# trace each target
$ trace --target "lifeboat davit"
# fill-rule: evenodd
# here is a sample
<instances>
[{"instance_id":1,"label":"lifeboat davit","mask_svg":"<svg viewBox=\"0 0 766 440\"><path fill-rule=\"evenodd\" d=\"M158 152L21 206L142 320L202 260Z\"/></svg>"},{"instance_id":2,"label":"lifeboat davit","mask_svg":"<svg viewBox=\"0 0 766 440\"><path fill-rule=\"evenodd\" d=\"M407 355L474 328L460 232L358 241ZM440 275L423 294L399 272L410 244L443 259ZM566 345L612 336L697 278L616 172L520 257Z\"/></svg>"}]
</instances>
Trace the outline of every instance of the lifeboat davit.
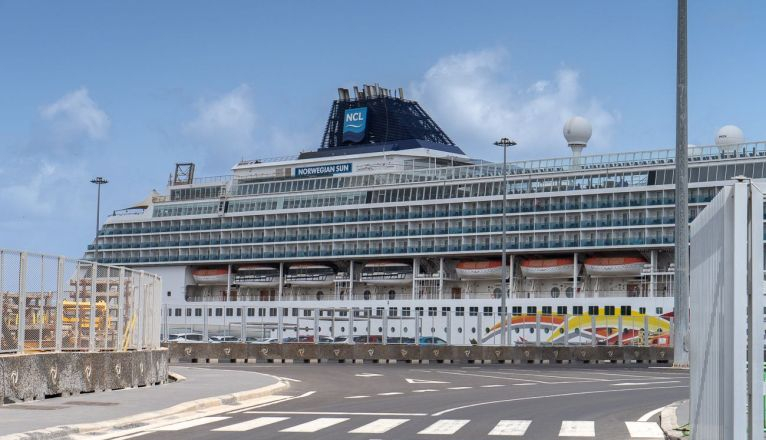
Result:
<instances>
[{"instance_id":1,"label":"lifeboat davit","mask_svg":"<svg viewBox=\"0 0 766 440\"><path fill-rule=\"evenodd\" d=\"M235 277L235 284L246 287L271 287L279 285L279 269L270 266L248 265L246 266L240 266Z\"/></svg>"},{"instance_id":2,"label":"lifeboat davit","mask_svg":"<svg viewBox=\"0 0 766 440\"><path fill-rule=\"evenodd\" d=\"M573 258L550 258L546 259L528 259L521 262L521 271L524 277L532 279L551 278L572 278L575 269Z\"/></svg>"},{"instance_id":3,"label":"lifeboat davit","mask_svg":"<svg viewBox=\"0 0 766 440\"><path fill-rule=\"evenodd\" d=\"M482 260L480 261L462 261L457 263L456 268L456 273L460 279L475 280L493 279L498 280L502 279L502 264L501 260Z\"/></svg>"},{"instance_id":4,"label":"lifeboat davit","mask_svg":"<svg viewBox=\"0 0 766 440\"><path fill-rule=\"evenodd\" d=\"M336 273L334 268L328 265L307 263L309 264L294 264L289 267L286 276L286 282L294 286L303 287L322 286L333 285Z\"/></svg>"},{"instance_id":5,"label":"lifeboat davit","mask_svg":"<svg viewBox=\"0 0 766 440\"><path fill-rule=\"evenodd\" d=\"M413 270L410 264L400 262L382 261L380 262L373 262L365 264L360 277L361 281L371 285L408 285L412 284Z\"/></svg>"},{"instance_id":6,"label":"lifeboat davit","mask_svg":"<svg viewBox=\"0 0 766 440\"><path fill-rule=\"evenodd\" d=\"M638 276L640 275L644 265L646 264L646 260L640 257L592 257L586 259L584 263L586 270L590 276L595 277Z\"/></svg>"},{"instance_id":7,"label":"lifeboat davit","mask_svg":"<svg viewBox=\"0 0 766 440\"><path fill-rule=\"evenodd\" d=\"M199 285L226 285L228 282L228 269L218 268L220 269L197 269L192 272L193 280Z\"/></svg>"}]
</instances>

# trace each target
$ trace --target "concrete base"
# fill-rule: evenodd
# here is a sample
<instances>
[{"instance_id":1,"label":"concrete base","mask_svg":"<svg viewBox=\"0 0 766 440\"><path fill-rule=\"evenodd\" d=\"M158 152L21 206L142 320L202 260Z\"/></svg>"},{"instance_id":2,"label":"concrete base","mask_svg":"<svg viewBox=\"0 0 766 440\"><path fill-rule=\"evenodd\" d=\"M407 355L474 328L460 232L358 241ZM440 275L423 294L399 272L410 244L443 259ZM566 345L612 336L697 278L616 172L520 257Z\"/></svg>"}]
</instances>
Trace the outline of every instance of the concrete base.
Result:
<instances>
[{"instance_id":1,"label":"concrete base","mask_svg":"<svg viewBox=\"0 0 766 440\"><path fill-rule=\"evenodd\" d=\"M169 349L163 348L156 350L125 352L103 352L93 353L71 352L25 354L0 356L0 403L36 400L63 395L71 395L88 392L147 386L168 382Z\"/></svg>"}]
</instances>

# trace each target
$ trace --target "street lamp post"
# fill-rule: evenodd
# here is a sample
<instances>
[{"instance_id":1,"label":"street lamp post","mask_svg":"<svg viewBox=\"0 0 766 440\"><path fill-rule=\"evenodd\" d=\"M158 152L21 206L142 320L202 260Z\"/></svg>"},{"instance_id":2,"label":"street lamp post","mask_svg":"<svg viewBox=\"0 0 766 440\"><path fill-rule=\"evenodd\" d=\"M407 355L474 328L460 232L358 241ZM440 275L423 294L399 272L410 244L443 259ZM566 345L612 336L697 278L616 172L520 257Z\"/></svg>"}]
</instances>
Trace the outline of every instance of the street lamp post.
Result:
<instances>
[{"instance_id":1,"label":"street lamp post","mask_svg":"<svg viewBox=\"0 0 766 440\"><path fill-rule=\"evenodd\" d=\"M508 291L507 282L508 284L507 261L506 221L507 189L507 148L518 144L505 136L498 141L493 144L497 146L503 147L503 201L501 222L502 236L502 253L501 263L502 267L501 298L501 345L508 345L507 312L507 297Z\"/></svg>"},{"instance_id":2,"label":"street lamp post","mask_svg":"<svg viewBox=\"0 0 766 440\"><path fill-rule=\"evenodd\" d=\"M98 262L99 241L100 213L100 201L101 185L108 183L108 181L102 177L96 177L89 182L98 185L97 196L96 223L96 233L94 253L94 262Z\"/></svg>"}]
</instances>

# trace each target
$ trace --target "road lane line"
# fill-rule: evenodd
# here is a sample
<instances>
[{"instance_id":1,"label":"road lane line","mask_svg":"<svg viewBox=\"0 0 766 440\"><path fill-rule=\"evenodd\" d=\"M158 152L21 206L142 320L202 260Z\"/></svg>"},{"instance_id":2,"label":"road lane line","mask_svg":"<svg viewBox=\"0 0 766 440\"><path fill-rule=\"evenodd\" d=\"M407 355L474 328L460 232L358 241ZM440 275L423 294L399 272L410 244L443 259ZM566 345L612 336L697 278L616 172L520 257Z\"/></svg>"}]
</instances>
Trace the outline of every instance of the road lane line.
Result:
<instances>
[{"instance_id":1,"label":"road lane line","mask_svg":"<svg viewBox=\"0 0 766 440\"><path fill-rule=\"evenodd\" d=\"M484 388L490 388L503 387L506 385L498 384L494 384L490 385L482 385L479 387Z\"/></svg>"},{"instance_id":2,"label":"road lane line","mask_svg":"<svg viewBox=\"0 0 766 440\"><path fill-rule=\"evenodd\" d=\"M384 393L379 393L376 395L381 396L388 396L397 395L401 395L404 393L402 392L386 392Z\"/></svg>"},{"instance_id":3,"label":"road lane line","mask_svg":"<svg viewBox=\"0 0 766 440\"><path fill-rule=\"evenodd\" d=\"M665 437L663 431L657 423L653 422L640 421L638 422L626 421L625 423L632 438L653 439L664 439Z\"/></svg>"},{"instance_id":4,"label":"road lane line","mask_svg":"<svg viewBox=\"0 0 766 440\"><path fill-rule=\"evenodd\" d=\"M284 396L280 395L264 396L260 398L257 398L258 402L240 409L233 411L226 412L229 414L233 414L245 412L249 410L255 409L275 404L306 397L313 395L316 391L312 391L296 396Z\"/></svg>"},{"instance_id":5,"label":"road lane line","mask_svg":"<svg viewBox=\"0 0 766 440\"><path fill-rule=\"evenodd\" d=\"M279 432L290 432L313 433L318 431L343 422L344 422L350 419L346 418L319 418L314 420L307 422L288 428L282 430Z\"/></svg>"},{"instance_id":6,"label":"road lane line","mask_svg":"<svg viewBox=\"0 0 766 440\"><path fill-rule=\"evenodd\" d=\"M587 391L572 393L566 393L516 398L481 402L447 409L431 414L433 416L439 416L456 411L481 406L502 403L550 398L599 394L622 392L628 391L632 392L644 390L669 389L680 388L688 388L688 385L680 385L678 386L656 387L634 388L616 389Z\"/></svg>"},{"instance_id":7,"label":"road lane line","mask_svg":"<svg viewBox=\"0 0 766 440\"><path fill-rule=\"evenodd\" d=\"M561 428L560 427L559 437L595 437L595 425L594 421L562 421Z\"/></svg>"},{"instance_id":8,"label":"road lane line","mask_svg":"<svg viewBox=\"0 0 766 440\"><path fill-rule=\"evenodd\" d=\"M666 407L664 406L662 407L661 407L646 413L637 420L640 422L645 422L647 421L655 415L660 412Z\"/></svg>"},{"instance_id":9,"label":"road lane line","mask_svg":"<svg viewBox=\"0 0 766 440\"><path fill-rule=\"evenodd\" d=\"M151 429L151 431L177 431L189 428L200 426L205 424L212 423L228 419L231 417L217 416L219 417L204 417L176 423L171 424Z\"/></svg>"},{"instance_id":10,"label":"road lane line","mask_svg":"<svg viewBox=\"0 0 766 440\"><path fill-rule=\"evenodd\" d=\"M456 420L444 419L436 422L424 429L418 432L418 434L437 435L452 435L468 423L471 421L469 420Z\"/></svg>"},{"instance_id":11,"label":"road lane line","mask_svg":"<svg viewBox=\"0 0 766 440\"><path fill-rule=\"evenodd\" d=\"M678 383L681 381L673 380L674 381L669 381L647 382L626 382L609 384L612 386L639 386L652 385L663 384L674 383Z\"/></svg>"},{"instance_id":12,"label":"road lane line","mask_svg":"<svg viewBox=\"0 0 766 440\"><path fill-rule=\"evenodd\" d=\"M359 399L371 397L367 395L356 395L354 396L347 396L343 398L348 399Z\"/></svg>"},{"instance_id":13,"label":"road lane line","mask_svg":"<svg viewBox=\"0 0 766 440\"><path fill-rule=\"evenodd\" d=\"M526 432L532 421L528 420L502 420L487 434L491 436L523 436Z\"/></svg>"},{"instance_id":14,"label":"road lane line","mask_svg":"<svg viewBox=\"0 0 766 440\"><path fill-rule=\"evenodd\" d=\"M409 421L411 419L389 419L381 418L353 430L349 431L349 433L372 434L381 434L386 432Z\"/></svg>"},{"instance_id":15,"label":"road lane line","mask_svg":"<svg viewBox=\"0 0 766 440\"><path fill-rule=\"evenodd\" d=\"M414 390L411 392L416 393L434 392L438 391L439 390L433 389L417 389L419 390Z\"/></svg>"},{"instance_id":16,"label":"road lane line","mask_svg":"<svg viewBox=\"0 0 766 440\"><path fill-rule=\"evenodd\" d=\"M449 390L461 390L470 389L473 387L469 386L460 386L456 387L452 387L446 388Z\"/></svg>"},{"instance_id":17,"label":"road lane line","mask_svg":"<svg viewBox=\"0 0 766 440\"><path fill-rule=\"evenodd\" d=\"M425 413L396 413L374 412L329 412L307 411L248 411L247 414L266 414L289 415L341 415L345 416L347 415L352 416L356 415L367 416L400 416L404 417L409 416L425 416L429 414Z\"/></svg>"},{"instance_id":18,"label":"road lane line","mask_svg":"<svg viewBox=\"0 0 766 440\"><path fill-rule=\"evenodd\" d=\"M214 429L211 431L234 432L242 432L247 431L272 424L289 419L288 417L260 417L255 419L222 427Z\"/></svg>"}]
</instances>

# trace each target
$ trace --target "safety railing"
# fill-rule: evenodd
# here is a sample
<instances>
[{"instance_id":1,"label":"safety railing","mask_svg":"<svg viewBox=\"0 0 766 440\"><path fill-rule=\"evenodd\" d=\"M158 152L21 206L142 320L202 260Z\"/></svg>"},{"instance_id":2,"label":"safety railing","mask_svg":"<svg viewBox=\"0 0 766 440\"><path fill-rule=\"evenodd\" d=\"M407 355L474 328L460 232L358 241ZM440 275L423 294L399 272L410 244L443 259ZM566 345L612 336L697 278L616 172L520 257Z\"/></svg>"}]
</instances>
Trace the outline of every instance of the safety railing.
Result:
<instances>
[{"instance_id":1,"label":"safety railing","mask_svg":"<svg viewBox=\"0 0 766 440\"><path fill-rule=\"evenodd\" d=\"M152 349L159 348L162 280L156 275L120 267L56 256L0 249L0 353L23 353L47 351L118 351Z\"/></svg>"}]
</instances>

